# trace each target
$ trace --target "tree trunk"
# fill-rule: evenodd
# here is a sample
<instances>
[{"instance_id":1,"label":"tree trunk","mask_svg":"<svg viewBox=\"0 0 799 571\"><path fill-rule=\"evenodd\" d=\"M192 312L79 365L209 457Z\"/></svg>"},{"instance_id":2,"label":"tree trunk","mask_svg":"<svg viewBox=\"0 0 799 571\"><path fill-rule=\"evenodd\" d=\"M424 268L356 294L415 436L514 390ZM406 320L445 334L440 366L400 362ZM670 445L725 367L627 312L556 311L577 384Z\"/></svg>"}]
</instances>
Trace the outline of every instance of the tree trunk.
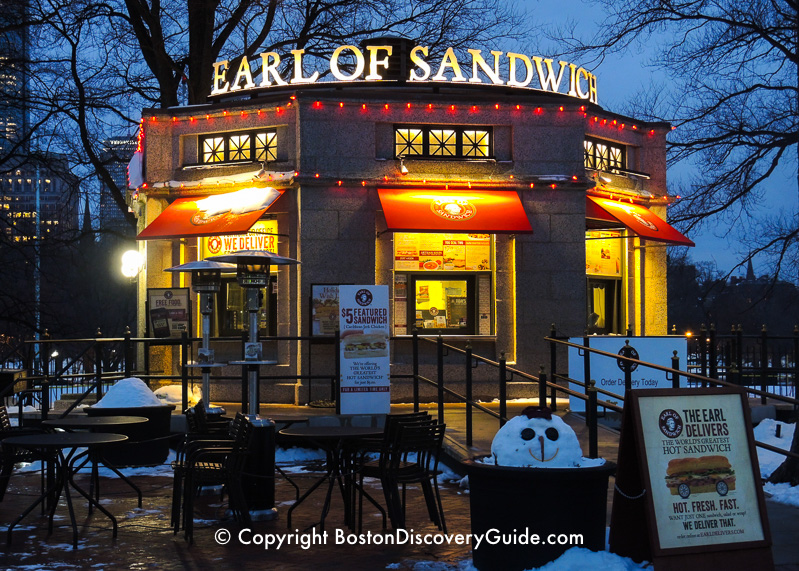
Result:
<instances>
[{"instance_id":1,"label":"tree trunk","mask_svg":"<svg viewBox=\"0 0 799 571\"><path fill-rule=\"evenodd\" d=\"M189 42L188 75L187 81L188 93L188 104L195 104L204 103L211 90L211 72L214 61L213 40L215 14L219 3L218 0L190 0L188 4Z\"/></svg>"}]
</instances>

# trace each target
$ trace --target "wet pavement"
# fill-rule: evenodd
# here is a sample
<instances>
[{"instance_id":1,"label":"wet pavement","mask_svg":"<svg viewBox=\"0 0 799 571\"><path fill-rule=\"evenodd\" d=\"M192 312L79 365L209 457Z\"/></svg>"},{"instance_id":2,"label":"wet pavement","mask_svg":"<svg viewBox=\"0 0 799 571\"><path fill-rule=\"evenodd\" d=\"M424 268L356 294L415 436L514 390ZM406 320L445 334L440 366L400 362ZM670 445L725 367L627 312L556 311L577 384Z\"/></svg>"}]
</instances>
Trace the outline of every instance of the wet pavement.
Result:
<instances>
[{"instance_id":1,"label":"wet pavement","mask_svg":"<svg viewBox=\"0 0 799 571\"><path fill-rule=\"evenodd\" d=\"M14 528L11 544L6 544L5 532L0 537L4 552L0 557L0 569L265 569L294 570L333 569L455 569L471 561L470 545L447 544L445 538L429 520L421 490L409 488L407 526L413 536L388 530L384 536L378 512L365 502L363 535L353 535L345 525L341 495L335 492L325 528L327 535L322 541L318 527L314 537L300 531L318 521L325 495L321 488L292 513L293 530L286 527L286 511L294 501L294 490L281 476L276 479L275 500L279 518L243 526L231 520L218 493L198 497L195 508L194 544L188 545L181 533L174 535L170 525L172 482L169 466L164 465L156 475L132 475L132 479L144 492L144 506L139 510L134 493L117 478L101 478L102 503L119 521L118 537L113 539L109 520L95 510L90 516L84 499L75 500L79 537L78 549L72 549L72 531L64 499L58 507L53 534L47 534L47 518L38 508ZM799 571L799 546L796 541L799 526L799 508L766 502L774 541L773 553L777 570ZM39 495L39 473L19 471L12 476L8 492L0 505L1 532ZM469 534L470 530L469 496L453 481L440 487L449 534ZM498 425L493 419L476 417L474 447L449 445L449 456L457 458L486 454ZM463 407L448 404L445 416L449 435L462 442L465 422ZM305 492L321 475L319 464L310 463L307 471L289 474ZM600 428L600 455L615 462L617 434ZM332 410L303 407L280 407L262 411L267 414L330 415ZM574 415L564 417L576 429L585 451L587 436L583 421ZM382 499L379 482L370 482L367 488L374 497ZM291 542L280 547L263 545L266 538ZM611 510L613 482L611 477L608 496L608 518ZM77 483L88 487L88 475L80 474ZM511 405L511 414L528 405L523 403ZM409 407L397 406L391 412L406 412ZM301 545L315 537L314 545Z\"/></svg>"}]
</instances>

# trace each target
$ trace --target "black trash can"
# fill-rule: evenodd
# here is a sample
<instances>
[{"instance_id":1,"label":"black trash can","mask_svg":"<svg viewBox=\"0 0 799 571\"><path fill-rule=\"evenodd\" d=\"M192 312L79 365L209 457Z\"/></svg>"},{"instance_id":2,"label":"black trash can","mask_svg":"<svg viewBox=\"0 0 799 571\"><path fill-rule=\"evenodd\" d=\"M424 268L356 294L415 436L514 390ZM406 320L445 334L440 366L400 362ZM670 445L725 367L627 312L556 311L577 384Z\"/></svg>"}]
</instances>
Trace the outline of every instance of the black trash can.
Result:
<instances>
[{"instance_id":1,"label":"black trash can","mask_svg":"<svg viewBox=\"0 0 799 571\"><path fill-rule=\"evenodd\" d=\"M122 445L108 448L103 454L103 458L107 463L117 467L128 466L155 466L165 462L169 454L169 436L171 432L171 415L176 405L160 405L158 406L128 407L86 407L86 413L90 416L114 416L118 415L147 417L148 422L140 424L122 425L114 428L114 432L128 436L129 441Z\"/></svg>"},{"instance_id":2,"label":"black trash can","mask_svg":"<svg viewBox=\"0 0 799 571\"><path fill-rule=\"evenodd\" d=\"M615 464L607 462L603 466L582 468L546 468L506 467L467 461L470 495L471 531L473 535L486 536L478 548L472 543L473 565L481 571L519 571L541 566L557 558L574 545L564 539L573 534L582 534L583 542L578 546L601 552L605 547L608 479L615 471ZM532 534L536 534L542 539L540 544L525 543ZM553 533L555 544L546 544L547 540ZM509 543L501 539L508 538Z\"/></svg>"},{"instance_id":3,"label":"black trash can","mask_svg":"<svg viewBox=\"0 0 799 571\"><path fill-rule=\"evenodd\" d=\"M268 419L256 418L253 422L254 426L247 459L244 466L244 474L242 480L242 486L250 516L254 520L271 520L278 516L275 506L275 423Z\"/></svg>"}]
</instances>

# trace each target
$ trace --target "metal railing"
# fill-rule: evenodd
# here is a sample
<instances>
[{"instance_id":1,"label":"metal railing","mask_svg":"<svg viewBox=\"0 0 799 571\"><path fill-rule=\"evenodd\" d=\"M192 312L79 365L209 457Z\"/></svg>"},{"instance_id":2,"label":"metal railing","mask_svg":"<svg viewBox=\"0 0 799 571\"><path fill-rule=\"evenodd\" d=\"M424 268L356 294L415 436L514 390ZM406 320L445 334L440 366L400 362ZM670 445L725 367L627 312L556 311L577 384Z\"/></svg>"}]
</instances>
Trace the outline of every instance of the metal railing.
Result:
<instances>
[{"instance_id":1,"label":"metal railing","mask_svg":"<svg viewBox=\"0 0 799 571\"><path fill-rule=\"evenodd\" d=\"M761 391L796 397L796 380L799 376L799 326L795 326L792 336L771 336L765 326L756 334L744 334L742 326L733 327L729 334L719 334L712 323L708 329L703 324L698 333L689 337L689 351L687 369L703 376L725 380L743 386L758 386Z\"/></svg>"},{"instance_id":2,"label":"metal railing","mask_svg":"<svg viewBox=\"0 0 799 571\"><path fill-rule=\"evenodd\" d=\"M553 371L557 370L557 346L576 349L583 360L584 379L591 379L591 356L599 356L627 364L623 369L625 374L625 394L632 389L632 364L663 373L666 379L671 382L673 388L679 388L683 377L689 386L741 388L748 394L759 397L764 404L769 399L791 405L795 411L799 411L799 400L783 395L769 392L760 388L749 387L737 382L732 382L680 370L679 358L674 350L672 358L672 367L666 367L619 354L591 348L586 337L583 344L572 343L566 339L557 337L553 326L551 335L544 339L550 343L551 365ZM589 380L587 384L567 376L553 373L552 378L555 382L559 381L579 385L589 390L594 384L594 380ZM755 445L799 460L799 454L777 448L755 440ZM600 406L621 413L624 408L602 401L596 401ZM623 403L625 397L593 387L595 391L610 395ZM595 422L589 416L596 414L596 410L587 410L586 423ZM566 390L558 385L557 392ZM795 387L796 377L793 378L793 386ZM740 381L740 377L735 376L736 381Z\"/></svg>"}]
</instances>

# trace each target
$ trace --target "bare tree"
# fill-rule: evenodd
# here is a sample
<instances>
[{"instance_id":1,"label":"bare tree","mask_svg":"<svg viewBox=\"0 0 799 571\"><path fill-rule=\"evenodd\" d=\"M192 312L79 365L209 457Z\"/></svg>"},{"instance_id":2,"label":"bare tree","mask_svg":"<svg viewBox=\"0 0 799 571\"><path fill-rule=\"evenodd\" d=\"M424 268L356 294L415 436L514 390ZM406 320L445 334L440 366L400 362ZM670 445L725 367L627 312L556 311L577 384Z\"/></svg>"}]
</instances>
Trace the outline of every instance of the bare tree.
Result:
<instances>
[{"instance_id":1,"label":"bare tree","mask_svg":"<svg viewBox=\"0 0 799 571\"><path fill-rule=\"evenodd\" d=\"M745 3L731 0L599 0L608 18L597 27L595 36L584 41L572 30L557 30L569 53L592 55L597 62L614 53L630 49L653 54L649 63L667 74L668 84L655 86L629 106L630 112L649 119L670 121L676 128L669 141L669 164L684 163L693 167L691 181L673 191L683 197L672 213L672 220L688 231L708 222L745 234L750 255L740 263L744 265L755 255L769 256L775 280L787 270L795 282L799 244L799 216L795 210L796 190L778 189L785 194L784 203L791 211L789 216L757 217L752 210L763 202L765 190L781 183L771 178L783 172L794 173L799 181L797 162L799 154L799 106L798 3L794 0L753 0Z\"/></svg>"},{"instance_id":2,"label":"bare tree","mask_svg":"<svg viewBox=\"0 0 799 571\"><path fill-rule=\"evenodd\" d=\"M308 65L316 58L327 58L337 46L380 35L400 35L425 43L433 54L450 46L456 49L484 45L492 47L525 37L530 29L514 2L489 0L0 0L0 11L10 6L24 10L24 18L0 17L0 49L4 38L16 39L25 30L30 44L25 52L6 50L0 59L0 71L6 64L25 68L28 84L25 93L0 85L0 103L24 106L30 119L29 128L0 152L0 174L8 173L26 162L29 154L56 154L67 159L80 182L73 195L64 199L72 204L82 204L89 196L98 194L101 180L133 228L135 221L126 204L126 189L114 182L103 151L104 140L136 134L142 108L204 103L212 87L213 63L221 58L231 60L265 51L287 52L304 48ZM33 258L30 238L16 242L9 238L11 221L0 212L0 259L15 260L20 281L26 282ZM0 317L28 329L33 327L30 307L14 297L11 290L0 296ZM80 241L80 231L59 238L65 248L76 246ZM53 268L52 280L55 285L63 283L63 272Z\"/></svg>"}]
</instances>

